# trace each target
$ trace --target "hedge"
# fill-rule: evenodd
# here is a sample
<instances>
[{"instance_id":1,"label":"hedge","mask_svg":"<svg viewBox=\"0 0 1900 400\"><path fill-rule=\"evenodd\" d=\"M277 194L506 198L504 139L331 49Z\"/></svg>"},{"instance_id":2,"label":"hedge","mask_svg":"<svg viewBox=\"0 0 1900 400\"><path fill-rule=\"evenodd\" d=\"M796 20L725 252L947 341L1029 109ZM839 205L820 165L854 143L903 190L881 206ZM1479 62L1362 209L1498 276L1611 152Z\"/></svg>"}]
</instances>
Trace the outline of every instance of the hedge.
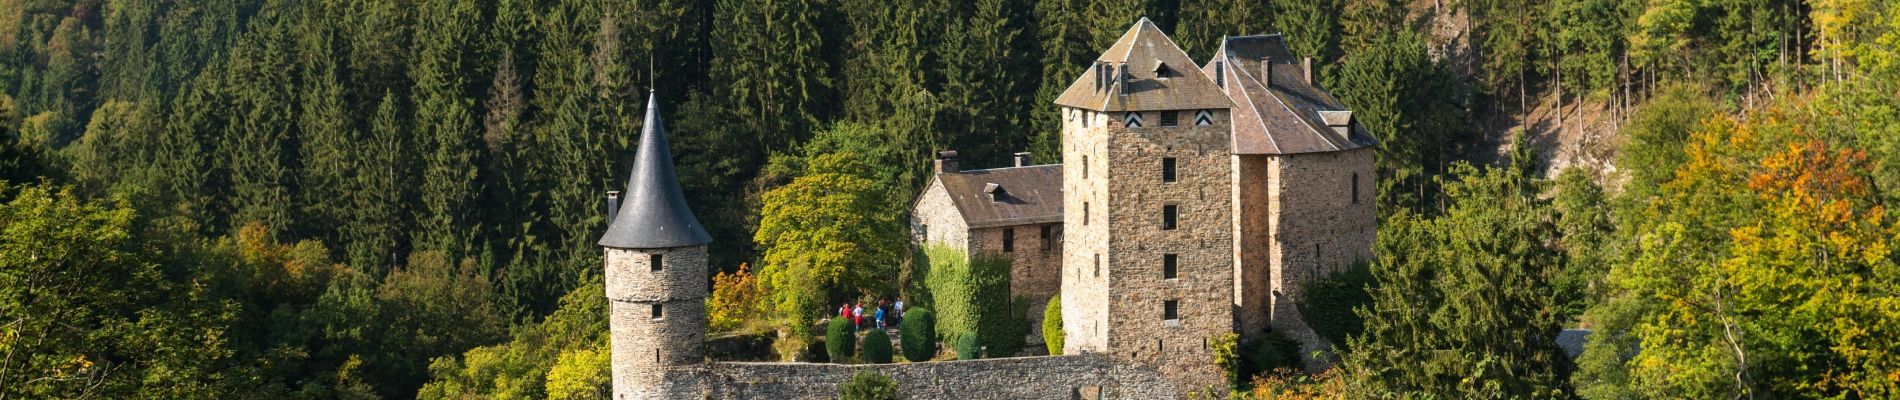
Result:
<instances>
[{"instance_id":1,"label":"hedge","mask_svg":"<svg viewBox=\"0 0 1900 400\"><path fill-rule=\"evenodd\" d=\"M832 363L846 363L853 354L855 343L854 326L847 318L832 318L827 328L826 337L826 351Z\"/></svg>"},{"instance_id":2,"label":"hedge","mask_svg":"<svg viewBox=\"0 0 1900 400\"><path fill-rule=\"evenodd\" d=\"M1043 313L1043 318L1041 322L1042 333L1049 355L1062 355L1065 337L1062 326L1061 297L1058 293L1049 301Z\"/></svg>"},{"instance_id":3,"label":"hedge","mask_svg":"<svg viewBox=\"0 0 1900 400\"><path fill-rule=\"evenodd\" d=\"M893 359L893 350L891 341L889 335L881 329L872 329L864 336L861 352L864 363L879 364L891 363Z\"/></svg>"},{"instance_id":4,"label":"hedge","mask_svg":"<svg viewBox=\"0 0 1900 400\"><path fill-rule=\"evenodd\" d=\"M934 314L929 309L922 307L912 307L907 309L899 325L901 340L902 351L905 358L914 362L921 362L931 360L937 353L937 345Z\"/></svg>"}]
</instances>

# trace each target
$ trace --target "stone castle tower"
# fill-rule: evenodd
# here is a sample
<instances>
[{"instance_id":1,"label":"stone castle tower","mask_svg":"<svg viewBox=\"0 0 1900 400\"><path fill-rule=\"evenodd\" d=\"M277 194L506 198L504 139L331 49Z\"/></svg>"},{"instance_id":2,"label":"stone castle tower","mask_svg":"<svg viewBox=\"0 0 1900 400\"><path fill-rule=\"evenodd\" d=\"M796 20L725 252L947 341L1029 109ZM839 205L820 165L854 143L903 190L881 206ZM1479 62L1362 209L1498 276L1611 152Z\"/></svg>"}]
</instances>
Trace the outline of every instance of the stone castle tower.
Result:
<instances>
[{"instance_id":1,"label":"stone castle tower","mask_svg":"<svg viewBox=\"0 0 1900 400\"><path fill-rule=\"evenodd\" d=\"M1171 379L1194 386L1218 385L1221 374L1214 366L1209 339L1236 331L1234 222L1232 216L1234 170L1230 156L1230 111L1235 104L1176 44L1145 17L1113 44L1056 102L1062 114L1064 260L1062 274L1063 325L1067 334L1064 353L1106 353L1117 361L1154 366Z\"/></svg>"},{"instance_id":2,"label":"stone castle tower","mask_svg":"<svg viewBox=\"0 0 1900 400\"><path fill-rule=\"evenodd\" d=\"M674 379L705 366L707 315L704 301L708 294L706 244L712 241L689 208L677 179L656 100L650 93L645 122L624 202L609 205L611 225L598 244L604 247L606 294L610 302L611 349L613 398L617 400L698 398L702 390L692 379Z\"/></svg>"}]
</instances>

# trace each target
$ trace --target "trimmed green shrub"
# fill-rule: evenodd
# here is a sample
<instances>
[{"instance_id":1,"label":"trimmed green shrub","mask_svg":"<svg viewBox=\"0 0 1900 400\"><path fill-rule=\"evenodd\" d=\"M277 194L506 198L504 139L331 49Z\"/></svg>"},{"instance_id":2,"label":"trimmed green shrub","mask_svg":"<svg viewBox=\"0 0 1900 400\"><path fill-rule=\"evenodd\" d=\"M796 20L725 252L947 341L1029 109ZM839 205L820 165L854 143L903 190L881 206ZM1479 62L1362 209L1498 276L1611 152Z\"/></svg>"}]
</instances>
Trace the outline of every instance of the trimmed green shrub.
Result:
<instances>
[{"instance_id":1,"label":"trimmed green shrub","mask_svg":"<svg viewBox=\"0 0 1900 400\"><path fill-rule=\"evenodd\" d=\"M840 400L897 400L897 384L889 377L869 371L860 371L853 375L850 381L840 387Z\"/></svg>"},{"instance_id":2,"label":"trimmed green shrub","mask_svg":"<svg viewBox=\"0 0 1900 400\"><path fill-rule=\"evenodd\" d=\"M889 335L882 330L876 329L872 329L864 336L861 350L862 360L866 363L878 364L891 363L893 359L893 348Z\"/></svg>"},{"instance_id":3,"label":"trimmed green shrub","mask_svg":"<svg viewBox=\"0 0 1900 400\"><path fill-rule=\"evenodd\" d=\"M907 359L914 362L928 361L936 355L937 349L937 344L934 315L929 309L921 307L910 307L905 313L899 327L903 355Z\"/></svg>"},{"instance_id":4,"label":"trimmed green shrub","mask_svg":"<svg viewBox=\"0 0 1900 400\"><path fill-rule=\"evenodd\" d=\"M1243 381L1250 381L1250 377L1283 368L1297 369L1302 367L1302 363L1299 343L1277 331L1269 331L1264 335L1242 345L1240 350L1241 368L1244 373Z\"/></svg>"},{"instance_id":5,"label":"trimmed green shrub","mask_svg":"<svg viewBox=\"0 0 1900 400\"><path fill-rule=\"evenodd\" d=\"M1055 295L1048 303L1043 313L1043 318L1041 322L1042 333L1049 355L1062 355L1065 337L1062 326L1061 295Z\"/></svg>"},{"instance_id":6,"label":"trimmed green shrub","mask_svg":"<svg viewBox=\"0 0 1900 400\"><path fill-rule=\"evenodd\" d=\"M845 318L833 318L827 327L826 338L826 351L833 363L846 363L853 355L855 344L854 328L850 321Z\"/></svg>"},{"instance_id":7,"label":"trimmed green shrub","mask_svg":"<svg viewBox=\"0 0 1900 400\"><path fill-rule=\"evenodd\" d=\"M1028 298L1018 296L1005 305L1005 313L999 318L991 318L987 314L982 320L983 325L978 331L985 348L985 353L990 357L1005 357L1017 355L1028 344L1027 337L1030 332L1028 317L1030 310Z\"/></svg>"},{"instance_id":8,"label":"trimmed green shrub","mask_svg":"<svg viewBox=\"0 0 1900 400\"><path fill-rule=\"evenodd\" d=\"M982 358L982 347L980 339L978 335L973 333L963 335L958 338L955 343L955 350L957 354L957 359L962 360L972 360Z\"/></svg>"}]
</instances>

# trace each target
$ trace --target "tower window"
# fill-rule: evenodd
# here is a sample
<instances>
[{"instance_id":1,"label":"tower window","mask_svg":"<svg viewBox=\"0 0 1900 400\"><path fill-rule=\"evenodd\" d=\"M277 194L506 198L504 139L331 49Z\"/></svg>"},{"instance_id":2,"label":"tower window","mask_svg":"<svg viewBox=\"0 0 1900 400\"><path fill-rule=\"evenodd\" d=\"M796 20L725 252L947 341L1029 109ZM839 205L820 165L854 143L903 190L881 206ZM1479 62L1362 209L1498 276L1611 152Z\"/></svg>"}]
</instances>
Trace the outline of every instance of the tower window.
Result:
<instances>
[{"instance_id":1,"label":"tower window","mask_svg":"<svg viewBox=\"0 0 1900 400\"><path fill-rule=\"evenodd\" d=\"M650 254L649 256L650 270L656 272L663 270L663 254Z\"/></svg>"},{"instance_id":2,"label":"tower window","mask_svg":"<svg viewBox=\"0 0 1900 400\"><path fill-rule=\"evenodd\" d=\"M663 318L662 304L651 304L651 319L658 320Z\"/></svg>"},{"instance_id":3,"label":"tower window","mask_svg":"<svg viewBox=\"0 0 1900 400\"><path fill-rule=\"evenodd\" d=\"M1173 230L1177 228L1178 210L1178 205L1164 205L1163 210L1163 217L1162 230Z\"/></svg>"},{"instance_id":4,"label":"tower window","mask_svg":"<svg viewBox=\"0 0 1900 400\"><path fill-rule=\"evenodd\" d=\"M1040 237L1042 244L1042 250L1051 250L1053 247L1053 225L1044 225L1040 227Z\"/></svg>"},{"instance_id":5,"label":"tower window","mask_svg":"<svg viewBox=\"0 0 1900 400\"><path fill-rule=\"evenodd\" d=\"M1164 302L1164 321L1167 322L1177 324L1179 323L1178 306L1179 300L1168 300Z\"/></svg>"},{"instance_id":6,"label":"tower window","mask_svg":"<svg viewBox=\"0 0 1900 400\"><path fill-rule=\"evenodd\" d=\"M1093 274L1096 278L1100 276L1101 263L1099 254L1093 254Z\"/></svg>"},{"instance_id":7,"label":"tower window","mask_svg":"<svg viewBox=\"0 0 1900 400\"><path fill-rule=\"evenodd\" d=\"M1163 111L1160 113L1161 117L1160 125L1164 127L1178 126L1179 113L1176 111Z\"/></svg>"},{"instance_id":8,"label":"tower window","mask_svg":"<svg viewBox=\"0 0 1900 400\"><path fill-rule=\"evenodd\" d=\"M1089 220L1089 202L1084 202L1082 210L1082 224L1086 226Z\"/></svg>"},{"instance_id":9,"label":"tower window","mask_svg":"<svg viewBox=\"0 0 1900 400\"><path fill-rule=\"evenodd\" d=\"M1177 178L1176 169L1177 159L1172 157L1162 158L1162 182L1175 182Z\"/></svg>"},{"instance_id":10,"label":"tower window","mask_svg":"<svg viewBox=\"0 0 1900 400\"><path fill-rule=\"evenodd\" d=\"M1162 273L1164 279L1177 279L1178 267L1178 254L1163 254L1163 266Z\"/></svg>"},{"instance_id":11,"label":"tower window","mask_svg":"<svg viewBox=\"0 0 1900 400\"><path fill-rule=\"evenodd\" d=\"M1359 176L1355 171L1351 177L1350 189L1351 203L1354 204L1359 204Z\"/></svg>"},{"instance_id":12,"label":"tower window","mask_svg":"<svg viewBox=\"0 0 1900 400\"><path fill-rule=\"evenodd\" d=\"M1005 252L1013 252L1014 246L1014 231L1012 227L1004 230L1002 234L1003 250Z\"/></svg>"},{"instance_id":13,"label":"tower window","mask_svg":"<svg viewBox=\"0 0 1900 400\"><path fill-rule=\"evenodd\" d=\"M1082 172L1085 179L1089 178L1089 164L1087 155L1082 155Z\"/></svg>"}]
</instances>

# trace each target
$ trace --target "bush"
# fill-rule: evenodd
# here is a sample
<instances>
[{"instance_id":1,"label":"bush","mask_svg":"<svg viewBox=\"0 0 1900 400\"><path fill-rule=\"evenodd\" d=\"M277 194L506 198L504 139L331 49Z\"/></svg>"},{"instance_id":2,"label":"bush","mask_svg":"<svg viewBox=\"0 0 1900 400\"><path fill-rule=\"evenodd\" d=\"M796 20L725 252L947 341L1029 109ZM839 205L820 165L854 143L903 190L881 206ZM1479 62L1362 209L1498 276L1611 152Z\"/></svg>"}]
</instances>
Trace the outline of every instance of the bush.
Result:
<instances>
[{"instance_id":1,"label":"bush","mask_svg":"<svg viewBox=\"0 0 1900 400\"><path fill-rule=\"evenodd\" d=\"M972 333L959 336L955 343L955 348L958 360L972 360L982 358L982 347L980 339L977 334Z\"/></svg>"},{"instance_id":2,"label":"bush","mask_svg":"<svg viewBox=\"0 0 1900 400\"><path fill-rule=\"evenodd\" d=\"M889 363L893 362L893 350L890 338L888 334L881 330L873 329L868 332L863 340L861 352L862 360L866 363L878 364Z\"/></svg>"},{"instance_id":3,"label":"bush","mask_svg":"<svg viewBox=\"0 0 1900 400\"><path fill-rule=\"evenodd\" d=\"M1248 377L1255 376L1280 369L1298 369L1302 367L1302 362L1299 343L1277 331L1269 331L1263 336L1242 345L1239 354L1241 358L1241 369L1245 374L1241 381L1246 381Z\"/></svg>"},{"instance_id":4,"label":"bush","mask_svg":"<svg viewBox=\"0 0 1900 400\"><path fill-rule=\"evenodd\" d=\"M915 362L928 361L936 355L936 338L934 314L928 309L921 307L912 307L907 310L899 326L903 354L906 359Z\"/></svg>"},{"instance_id":5,"label":"bush","mask_svg":"<svg viewBox=\"0 0 1900 400\"><path fill-rule=\"evenodd\" d=\"M860 371L853 375L850 381L840 387L840 400L897 400L897 385L894 380L886 376L869 371Z\"/></svg>"},{"instance_id":6,"label":"bush","mask_svg":"<svg viewBox=\"0 0 1900 400\"><path fill-rule=\"evenodd\" d=\"M1050 355L1061 355L1063 351L1065 333L1062 328L1061 295L1055 295L1048 303L1044 311L1041 325L1043 339Z\"/></svg>"},{"instance_id":7,"label":"bush","mask_svg":"<svg viewBox=\"0 0 1900 400\"><path fill-rule=\"evenodd\" d=\"M833 363L845 363L852 356L855 345L854 327L846 318L833 318L827 327L826 338L826 351Z\"/></svg>"},{"instance_id":8,"label":"bush","mask_svg":"<svg viewBox=\"0 0 1900 400\"><path fill-rule=\"evenodd\" d=\"M1346 269L1330 274L1315 282L1302 291L1302 295L1296 304L1303 318L1314 332L1342 350L1348 350L1348 337L1357 335L1364 331L1364 319L1354 312L1355 308L1371 304L1372 298L1369 291L1375 283L1366 262L1357 262Z\"/></svg>"}]
</instances>

